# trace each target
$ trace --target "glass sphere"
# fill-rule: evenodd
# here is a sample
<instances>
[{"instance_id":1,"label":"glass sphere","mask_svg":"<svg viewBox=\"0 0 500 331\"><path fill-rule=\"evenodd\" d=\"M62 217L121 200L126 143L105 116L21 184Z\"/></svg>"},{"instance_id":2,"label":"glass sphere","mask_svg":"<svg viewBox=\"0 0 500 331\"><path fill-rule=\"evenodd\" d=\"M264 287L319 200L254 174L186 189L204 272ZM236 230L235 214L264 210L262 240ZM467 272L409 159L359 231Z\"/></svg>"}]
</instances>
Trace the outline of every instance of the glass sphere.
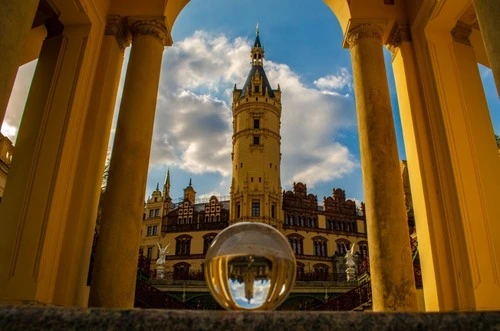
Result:
<instances>
[{"instance_id":1,"label":"glass sphere","mask_svg":"<svg viewBox=\"0 0 500 331\"><path fill-rule=\"evenodd\" d=\"M286 238L274 228L266 224L255 222L241 222L228 227L216 236L207 252L205 259L205 279L210 291L219 304L226 309L233 310L273 310L286 299L295 281L296 265L294 254Z\"/></svg>"}]
</instances>

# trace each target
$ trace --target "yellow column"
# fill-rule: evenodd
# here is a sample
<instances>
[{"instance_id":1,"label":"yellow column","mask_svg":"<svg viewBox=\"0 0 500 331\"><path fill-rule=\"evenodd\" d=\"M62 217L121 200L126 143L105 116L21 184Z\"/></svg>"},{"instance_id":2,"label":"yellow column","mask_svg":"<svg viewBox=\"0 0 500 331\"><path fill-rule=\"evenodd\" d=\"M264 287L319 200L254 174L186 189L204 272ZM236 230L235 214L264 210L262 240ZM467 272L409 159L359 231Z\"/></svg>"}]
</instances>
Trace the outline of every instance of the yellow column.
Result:
<instances>
[{"instance_id":1,"label":"yellow column","mask_svg":"<svg viewBox=\"0 0 500 331\"><path fill-rule=\"evenodd\" d=\"M470 264L475 300L475 309L483 310L500 309L500 222L500 206L498 202L500 195L500 161L488 108L474 52L468 39L473 28L459 21L451 32L452 40L450 45L445 39L451 40L449 35L440 40L441 61L449 61L450 65L440 73L446 84L442 101L446 102L444 109L447 122L447 134L453 143L451 152L455 167L453 171L457 185L468 256L459 257ZM446 44L451 47L444 51Z\"/></svg>"},{"instance_id":2,"label":"yellow column","mask_svg":"<svg viewBox=\"0 0 500 331\"><path fill-rule=\"evenodd\" d=\"M465 238L453 194L448 191L445 183L453 180L451 172L440 171L439 161L445 159L446 152L438 145L436 132L443 132L443 128L437 126L441 122L437 119L438 113L423 97L423 85L433 85L424 81L427 78L420 75L413 43L408 26L399 26L394 31L389 48L393 55L393 67L406 152L419 247L419 256L422 269L423 291L426 311L440 311L464 309L473 309L474 305L471 276L468 263L462 260L449 258L452 256L466 256L467 252L463 244Z\"/></svg>"},{"instance_id":3,"label":"yellow column","mask_svg":"<svg viewBox=\"0 0 500 331\"><path fill-rule=\"evenodd\" d=\"M89 106L90 110L87 114L80 153L74 157L78 159L76 172L79 174L75 180L75 187L79 188L73 191L69 210L71 210L71 226L66 228L61 255L60 270L58 274L54 297L54 304L68 306L87 307L89 288L87 284L87 278L92 244L103 173L117 93L123 61L124 51L129 42L128 31L125 20L118 17L109 17L99 55Z\"/></svg>"},{"instance_id":4,"label":"yellow column","mask_svg":"<svg viewBox=\"0 0 500 331\"><path fill-rule=\"evenodd\" d=\"M24 1L12 0L2 0L0 3L0 31L3 31L0 35L0 49L2 53L0 64L0 126L3 121L10 96L21 58L24 48L24 44L30 31L37 8L39 0L28 0Z\"/></svg>"},{"instance_id":5,"label":"yellow column","mask_svg":"<svg viewBox=\"0 0 500 331\"><path fill-rule=\"evenodd\" d=\"M152 19L150 20L138 20L131 24L132 45L111 159L106 195L104 199L103 216L96 256L89 302L90 306L133 308L140 233L153 128L163 49L167 41L167 29L163 19Z\"/></svg>"},{"instance_id":6,"label":"yellow column","mask_svg":"<svg viewBox=\"0 0 500 331\"><path fill-rule=\"evenodd\" d=\"M400 172L395 133L384 61L380 28L373 24L362 24L350 29L347 35L347 39L351 52L358 121L365 200L368 238L370 254L371 278L374 311L417 311L416 291L415 287L402 182Z\"/></svg>"},{"instance_id":7,"label":"yellow column","mask_svg":"<svg viewBox=\"0 0 500 331\"><path fill-rule=\"evenodd\" d=\"M498 17L500 17L500 1L496 0L473 0L475 11L476 9L476 14L483 38L488 57L496 84L498 94L500 95L500 24L498 21Z\"/></svg>"},{"instance_id":8,"label":"yellow column","mask_svg":"<svg viewBox=\"0 0 500 331\"><path fill-rule=\"evenodd\" d=\"M26 302L52 304L55 281L59 265L60 250L68 209L68 192L71 186L72 164L78 134L79 117L83 111L82 105L83 81L86 77L86 73L82 66L89 58L87 50L94 45L88 41L90 26L67 26L62 35L49 37L43 44L16 143L16 148L9 173L9 178L0 208L0 290L0 302Z\"/></svg>"}]
</instances>

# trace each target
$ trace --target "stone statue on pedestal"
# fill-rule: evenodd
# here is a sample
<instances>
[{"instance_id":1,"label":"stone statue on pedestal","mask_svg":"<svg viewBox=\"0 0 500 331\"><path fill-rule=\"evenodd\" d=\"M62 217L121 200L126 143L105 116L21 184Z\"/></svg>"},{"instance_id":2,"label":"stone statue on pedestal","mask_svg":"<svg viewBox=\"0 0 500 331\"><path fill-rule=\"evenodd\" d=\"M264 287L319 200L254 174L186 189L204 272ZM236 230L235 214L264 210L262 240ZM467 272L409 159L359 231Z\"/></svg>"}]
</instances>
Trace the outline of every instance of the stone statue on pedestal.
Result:
<instances>
[{"instance_id":1,"label":"stone statue on pedestal","mask_svg":"<svg viewBox=\"0 0 500 331\"><path fill-rule=\"evenodd\" d=\"M168 244L163 248L161 247L160 243L157 243L158 249L158 258L156 262L157 265L156 270L156 278L159 279L164 279L165 273L165 268L164 266L166 262L166 260L165 256L169 253L169 249L170 243Z\"/></svg>"},{"instance_id":2,"label":"stone statue on pedestal","mask_svg":"<svg viewBox=\"0 0 500 331\"><path fill-rule=\"evenodd\" d=\"M164 265L166 261L165 258L166 254L170 253L169 252L169 249L170 243L168 244L162 249L160 243L157 243L157 244L159 251L158 258L156 262L157 265Z\"/></svg>"},{"instance_id":3,"label":"stone statue on pedestal","mask_svg":"<svg viewBox=\"0 0 500 331\"><path fill-rule=\"evenodd\" d=\"M356 262L354 260L353 256L355 243L353 243L350 249L347 249L347 247L346 247L347 251L345 257L347 267L346 271L347 277L347 281L352 281L356 280L356 279L355 275L356 271L354 267L356 266Z\"/></svg>"}]
</instances>

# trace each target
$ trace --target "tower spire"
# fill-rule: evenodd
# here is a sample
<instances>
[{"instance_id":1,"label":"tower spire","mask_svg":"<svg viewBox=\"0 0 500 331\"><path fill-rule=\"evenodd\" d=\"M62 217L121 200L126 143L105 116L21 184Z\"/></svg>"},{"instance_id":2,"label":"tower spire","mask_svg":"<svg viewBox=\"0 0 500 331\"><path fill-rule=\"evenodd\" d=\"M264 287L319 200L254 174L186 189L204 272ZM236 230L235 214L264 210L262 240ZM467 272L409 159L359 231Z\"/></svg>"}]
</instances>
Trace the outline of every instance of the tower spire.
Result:
<instances>
[{"instance_id":1,"label":"tower spire","mask_svg":"<svg viewBox=\"0 0 500 331\"><path fill-rule=\"evenodd\" d=\"M166 177L163 189L163 194L164 198L170 198L170 174L169 169L168 167Z\"/></svg>"},{"instance_id":2,"label":"tower spire","mask_svg":"<svg viewBox=\"0 0 500 331\"><path fill-rule=\"evenodd\" d=\"M256 37L253 48L252 47L251 53L252 65L258 65L262 66L263 64L264 54L264 50L261 44L260 37L260 32L259 25L257 22L256 31Z\"/></svg>"}]
</instances>

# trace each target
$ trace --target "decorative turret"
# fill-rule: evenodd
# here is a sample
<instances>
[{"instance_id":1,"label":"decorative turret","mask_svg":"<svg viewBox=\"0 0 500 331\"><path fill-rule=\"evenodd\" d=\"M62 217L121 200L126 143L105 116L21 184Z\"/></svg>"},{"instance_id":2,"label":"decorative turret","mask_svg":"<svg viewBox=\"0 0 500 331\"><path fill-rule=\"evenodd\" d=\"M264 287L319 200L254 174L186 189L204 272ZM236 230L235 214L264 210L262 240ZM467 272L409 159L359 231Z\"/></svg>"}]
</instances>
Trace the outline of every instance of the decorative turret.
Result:
<instances>
[{"instance_id":1,"label":"decorative turret","mask_svg":"<svg viewBox=\"0 0 500 331\"><path fill-rule=\"evenodd\" d=\"M264 50L261 45L259 34L259 27L257 23L256 32L256 37L253 48L252 47L251 53L252 65L257 65L262 66L263 64L264 54Z\"/></svg>"},{"instance_id":2,"label":"decorative turret","mask_svg":"<svg viewBox=\"0 0 500 331\"><path fill-rule=\"evenodd\" d=\"M189 185L184 189L184 200L188 200L189 201L193 204L195 204L196 194L196 192L192 186L192 181L190 177Z\"/></svg>"}]
</instances>

